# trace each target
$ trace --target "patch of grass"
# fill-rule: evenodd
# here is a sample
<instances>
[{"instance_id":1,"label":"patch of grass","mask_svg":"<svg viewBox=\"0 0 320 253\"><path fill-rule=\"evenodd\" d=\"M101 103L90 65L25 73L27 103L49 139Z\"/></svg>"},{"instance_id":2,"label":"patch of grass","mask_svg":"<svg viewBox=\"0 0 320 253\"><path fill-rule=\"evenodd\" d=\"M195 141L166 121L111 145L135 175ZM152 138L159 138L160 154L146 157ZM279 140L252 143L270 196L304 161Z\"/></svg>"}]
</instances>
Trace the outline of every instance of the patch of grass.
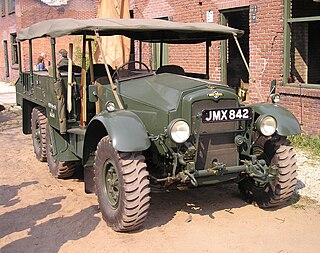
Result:
<instances>
[{"instance_id":1,"label":"patch of grass","mask_svg":"<svg viewBox=\"0 0 320 253\"><path fill-rule=\"evenodd\" d=\"M297 192L294 192L292 196L288 202L289 205L292 206L299 205L298 203L301 197Z\"/></svg>"},{"instance_id":2,"label":"patch of grass","mask_svg":"<svg viewBox=\"0 0 320 253\"><path fill-rule=\"evenodd\" d=\"M289 139L294 147L302 150L310 152L312 154L320 157L320 136L314 136L302 134L298 135L289 137Z\"/></svg>"},{"instance_id":3,"label":"patch of grass","mask_svg":"<svg viewBox=\"0 0 320 253\"><path fill-rule=\"evenodd\" d=\"M305 205L304 205L297 203L296 204L292 204L291 207L295 209L305 209Z\"/></svg>"},{"instance_id":4,"label":"patch of grass","mask_svg":"<svg viewBox=\"0 0 320 253\"><path fill-rule=\"evenodd\" d=\"M313 206L318 205L318 202L315 200L309 197L305 196L300 196L299 194L295 193L294 193L292 197L288 202L291 207L295 209L302 209L304 210L305 208Z\"/></svg>"}]
</instances>

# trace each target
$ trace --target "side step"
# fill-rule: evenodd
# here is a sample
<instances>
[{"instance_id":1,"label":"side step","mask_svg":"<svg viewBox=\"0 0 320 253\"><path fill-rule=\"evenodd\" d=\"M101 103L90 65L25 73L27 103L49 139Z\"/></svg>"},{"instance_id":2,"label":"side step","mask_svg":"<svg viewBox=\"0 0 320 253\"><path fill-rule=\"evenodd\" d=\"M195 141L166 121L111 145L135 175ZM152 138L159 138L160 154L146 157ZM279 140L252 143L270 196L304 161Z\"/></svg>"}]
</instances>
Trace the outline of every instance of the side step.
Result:
<instances>
[{"instance_id":1,"label":"side step","mask_svg":"<svg viewBox=\"0 0 320 253\"><path fill-rule=\"evenodd\" d=\"M86 129L87 128L80 127L76 127L74 128L68 129L67 132L68 133L80 135L85 135Z\"/></svg>"}]
</instances>

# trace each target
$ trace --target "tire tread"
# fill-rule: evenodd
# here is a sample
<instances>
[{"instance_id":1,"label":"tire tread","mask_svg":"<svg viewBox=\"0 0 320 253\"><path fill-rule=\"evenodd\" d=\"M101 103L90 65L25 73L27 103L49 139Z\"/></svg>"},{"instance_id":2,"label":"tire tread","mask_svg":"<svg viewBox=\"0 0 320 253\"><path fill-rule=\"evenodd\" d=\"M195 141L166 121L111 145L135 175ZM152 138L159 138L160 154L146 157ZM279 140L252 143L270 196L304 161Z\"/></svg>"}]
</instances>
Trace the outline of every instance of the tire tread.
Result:
<instances>
[{"instance_id":1,"label":"tire tread","mask_svg":"<svg viewBox=\"0 0 320 253\"><path fill-rule=\"evenodd\" d=\"M275 151L275 153L271 161L274 164L278 166L278 173L276 177L273 182L272 181L273 186L268 183L264 188L258 187L254 185L251 178L247 177L239 183L239 188L246 200L250 203L254 202L258 204L259 207L264 208L275 207L280 205L290 199L294 191L297 181L296 177L297 175L297 167L296 163L297 161L295 152L292 147L290 141L285 137L279 137L273 144Z\"/></svg>"}]
</instances>

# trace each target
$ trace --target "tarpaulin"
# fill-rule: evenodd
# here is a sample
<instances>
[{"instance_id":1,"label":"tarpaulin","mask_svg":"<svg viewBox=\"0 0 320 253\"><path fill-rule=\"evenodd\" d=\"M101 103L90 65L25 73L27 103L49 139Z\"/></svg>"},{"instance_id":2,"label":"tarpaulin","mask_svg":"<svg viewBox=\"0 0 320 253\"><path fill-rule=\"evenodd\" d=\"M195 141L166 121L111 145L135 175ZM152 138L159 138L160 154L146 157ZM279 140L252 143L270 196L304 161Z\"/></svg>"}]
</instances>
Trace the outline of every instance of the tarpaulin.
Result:
<instances>
[{"instance_id":1,"label":"tarpaulin","mask_svg":"<svg viewBox=\"0 0 320 253\"><path fill-rule=\"evenodd\" d=\"M130 40L126 37L118 35L113 36L105 37L101 37L102 46L107 63L114 68L118 67L125 62L129 61L130 53ZM129 0L100 0L97 18L130 18L129 5ZM94 56L96 62L103 62L101 54L98 46Z\"/></svg>"}]
</instances>

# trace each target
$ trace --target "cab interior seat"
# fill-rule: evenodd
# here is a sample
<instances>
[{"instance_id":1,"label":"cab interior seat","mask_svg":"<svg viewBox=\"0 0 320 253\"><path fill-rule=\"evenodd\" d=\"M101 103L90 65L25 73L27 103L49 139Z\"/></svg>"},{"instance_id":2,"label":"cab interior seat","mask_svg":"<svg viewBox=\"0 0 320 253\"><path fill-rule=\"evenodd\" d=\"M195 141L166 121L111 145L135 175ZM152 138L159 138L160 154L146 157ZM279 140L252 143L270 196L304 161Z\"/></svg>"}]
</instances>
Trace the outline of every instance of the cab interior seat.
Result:
<instances>
[{"instance_id":1,"label":"cab interior seat","mask_svg":"<svg viewBox=\"0 0 320 253\"><path fill-rule=\"evenodd\" d=\"M165 73L171 73L180 75L184 75L186 74L185 71L181 66L177 65L164 65L160 67L156 70L156 74Z\"/></svg>"},{"instance_id":2,"label":"cab interior seat","mask_svg":"<svg viewBox=\"0 0 320 253\"><path fill-rule=\"evenodd\" d=\"M68 65L64 65L59 67L58 66L58 70L61 76L67 76L68 74ZM74 76L80 76L81 74L82 69L81 67L76 65L72 65L72 72Z\"/></svg>"},{"instance_id":3,"label":"cab interior seat","mask_svg":"<svg viewBox=\"0 0 320 253\"><path fill-rule=\"evenodd\" d=\"M107 70L106 72L105 64L99 63L95 64L93 64L94 81L101 77L106 76L107 78ZM109 64L108 67L111 77L114 73L115 71ZM88 68L87 73L88 77L90 77L90 68Z\"/></svg>"}]
</instances>

